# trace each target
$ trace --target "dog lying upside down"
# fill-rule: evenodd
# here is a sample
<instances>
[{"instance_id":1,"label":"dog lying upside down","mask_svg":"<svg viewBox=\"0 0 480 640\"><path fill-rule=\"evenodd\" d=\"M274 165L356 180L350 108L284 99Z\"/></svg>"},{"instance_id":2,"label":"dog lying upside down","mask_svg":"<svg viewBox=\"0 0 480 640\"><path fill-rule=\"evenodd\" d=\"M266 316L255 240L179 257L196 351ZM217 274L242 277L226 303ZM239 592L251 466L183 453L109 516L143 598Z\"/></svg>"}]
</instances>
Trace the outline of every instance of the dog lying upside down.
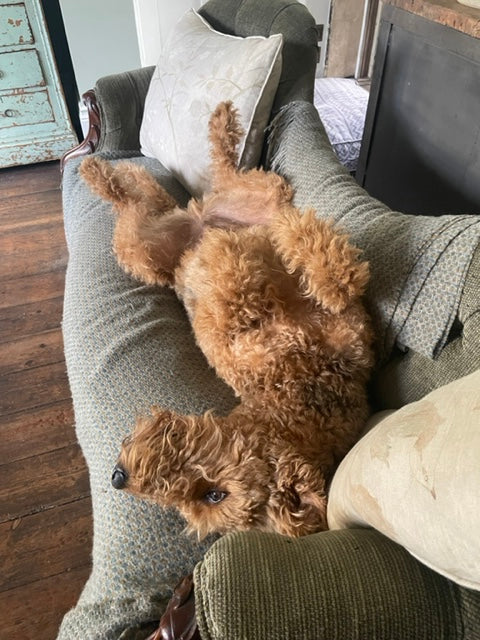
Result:
<instances>
[{"instance_id":1,"label":"dog lying upside down","mask_svg":"<svg viewBox=\"0 0 480 640\"><path fill-rule=\"evenodd\" d=\"M188 312L198 345L219 376L232 387L241 402L229 415L181 415L167 408L153 407L150 416L139 417L132 435L124 440L112 480L113 485L166 506L176 506L187 520L189 530L202 537L210 533L254 528L298 536L326 529L327 485L338 463L356 441L368 415L366 384L373 361L371 328L361 299L368 280L368 264L359 260L359 251L328 222L316 218L313 211L299 212L292 204L292 189L280 175L260 170L237 170L237 146L242 133L232 103L221 103L211 117L209 129L212 152L212 189L199 200L192 199L183 210L146 170L126 161L113 166L98 157L90 157L82 162L81 173L94 192L113 203L117 216L113 243L118 262L129 274L146 283L172 286Z\"/></svg>"}]
</instances>

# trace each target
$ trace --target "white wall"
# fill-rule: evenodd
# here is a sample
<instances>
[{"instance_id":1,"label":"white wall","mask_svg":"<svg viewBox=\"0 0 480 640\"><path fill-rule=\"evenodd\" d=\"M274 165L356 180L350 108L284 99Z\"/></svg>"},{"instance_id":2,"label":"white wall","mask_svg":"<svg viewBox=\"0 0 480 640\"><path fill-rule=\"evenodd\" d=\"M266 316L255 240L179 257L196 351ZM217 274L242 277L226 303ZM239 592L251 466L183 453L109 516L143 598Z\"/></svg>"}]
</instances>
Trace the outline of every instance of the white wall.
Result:
<instances>
[{"instance_id":1,"label":"white wall","mask_svg":"<svg viewBox=\"0 0 480 640\"><path fill-rule=\"evenodd\" d=\"M133 0L59 0L77 83L80 95L92 88L99 77L140 67L140 58L136 30L133 4Z\"/></svg>"},{"instance_id":2,"label":"white wall","mask_svg":"<svg viewBox=\"0 0 480 640\"><path fill-rule=\"evenodd\" d=\"M133 0L139 42L141 65L146 66L156 64L163 46L171 30L182 15L190 8L199 9L205 0ZM323 41L321 49L321 58L319 68L319 75L323 71L328 33L328 29L331 0L299 0L308 7L315 19L316 23L325 25Z\"/></svg>"},{"instance_id":3,"label":"white wall","mask_svg":"<svg viewBox=\"0 0 480 640\"><path fill-rule=\"evenodd\" d=\"M175 24L186 11L191 8L198 9L205 0L133 0L140 54L141 66L156 65L163 46Z\"/></svg>"}]
</instances>

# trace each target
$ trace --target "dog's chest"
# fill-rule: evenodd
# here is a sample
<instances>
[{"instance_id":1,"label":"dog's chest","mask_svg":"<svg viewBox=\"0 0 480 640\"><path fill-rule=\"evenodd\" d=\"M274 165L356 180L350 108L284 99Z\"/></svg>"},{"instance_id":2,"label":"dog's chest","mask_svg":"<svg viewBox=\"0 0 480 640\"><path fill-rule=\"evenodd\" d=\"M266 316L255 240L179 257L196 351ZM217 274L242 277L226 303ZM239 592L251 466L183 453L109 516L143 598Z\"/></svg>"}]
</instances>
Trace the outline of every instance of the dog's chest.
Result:
<instances>
[{"instance_id":1,"label":"dog's chest","mask_svg":"<svg viewBox=\"0 0 480 640\"><path fill-rule=\"evenodd\" d=\"M252 228L231 231L215 229L205 235L200 244L188 253L176 272L175 288L187 311L198 343L210 363L224 377L228 377L226 371L233 368L259 371L276 369L278 362L284 361L289 351L302 351L302 345L317 341L322 331L319 320L319 311L312 300L302 295L297 275L288 273L273 249L266 228Z\"/></svg>"}]
</instances>

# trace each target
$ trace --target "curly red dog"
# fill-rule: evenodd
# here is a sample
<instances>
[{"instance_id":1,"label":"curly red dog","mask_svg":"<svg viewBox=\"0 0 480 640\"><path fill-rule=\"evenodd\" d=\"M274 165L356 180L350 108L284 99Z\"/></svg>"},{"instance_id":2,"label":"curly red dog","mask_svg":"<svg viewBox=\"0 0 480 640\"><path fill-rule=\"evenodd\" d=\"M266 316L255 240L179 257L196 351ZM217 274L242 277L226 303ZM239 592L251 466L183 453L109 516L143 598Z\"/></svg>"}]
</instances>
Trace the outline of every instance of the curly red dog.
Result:
<instances>
[{"instance_id":1,"label":"curly red dog","mask_svg":"<svg viewBox=\"0 0 480 640\"><path fill-rule=\"evenodd\" d=\"M117 213L113 245L120 265L142 282L172 286L187 310L198 344L215 370L234 390L241 402L227 417L213 415L181 415L167 408L153 407L151 415L138 418L133 434L124 441L112 481L115 486L164 505L177 507L187 520L189 529L200 535L253 528L298 536L326 529L327 485L337 465L357 439L368 415L366 385L373 360L371 327L361 299L370 275L356 248L328 222L316 218L313 211L299 212L292 204L292 189L280 175L260 170L237 170L237 146L242 134L232 103L221 103L211 117L212 189L199 200L192 199L183 210L145 169L126 162L114 166L94 156L83 161L81 175L96 193L112 202Z\"/></svg>"}]
</instances>

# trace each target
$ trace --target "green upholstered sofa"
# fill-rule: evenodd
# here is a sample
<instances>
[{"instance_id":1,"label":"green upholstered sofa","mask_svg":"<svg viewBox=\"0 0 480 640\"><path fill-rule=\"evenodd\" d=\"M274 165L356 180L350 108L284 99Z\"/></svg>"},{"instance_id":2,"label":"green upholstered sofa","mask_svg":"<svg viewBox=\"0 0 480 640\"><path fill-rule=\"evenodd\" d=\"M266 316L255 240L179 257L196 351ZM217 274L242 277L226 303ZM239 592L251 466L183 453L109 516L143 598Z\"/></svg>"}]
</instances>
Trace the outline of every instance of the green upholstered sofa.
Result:
<instances>
[{"instance_id":1,"label":"green upholstered sofa","mask_svg":"<svg viewBox=\"0 0 480 640\"><path fill-rule=\"evenodd\" d=\"M219 30L242 35L284 32L285 38L282 78L275 100L266 154L267 165L285 175L295 187L298 206L310 206L349 230L372 264L372 283L367 298L379 336L379 363L372 380L372 419L368 431L342 463L332 482L329 511L330 531L295 540L255 531L199 541L184 534L180 516L112 489L109 478L122 440L130 431L136 415L157 403L184 412L227 411L236 403L231 391L214 375L194 341L186 315L171 290L140 285L120 270L111 251L113 221L110 206L93 195L78 175L79 154L89 149L88 142L68 157L64 167L63 192L66 236L69 250L63 325L66 358L76 417L77 435L89 467L94 519L93 570L76 607L64 617L58 639L143 640L154 631L178 580L193 571L197 623L202 639L422 640L480 638L479 466L480 450L480 266L478 244L478 216L458 217L460 228L439 245L435 244L456 224L452 218L430 219L394 213L367 195L335 158L312 101L316 53L315 22L302 4L285 0L211 0L201 7L203 15ZM98 152L115 161L123 156L147 167L181 204L190 195L157 160L140 156L138 136L146 94L152 73L151 68L99 80L95 90L97 120L92 123ZM441 320L444 336L435 342L435 357L428 355L438 331L418 331L418 299ZM410 280L420 261L423 275L411 301ZM427 280L438 268L441 279ZM436 303L427 303L433 286ZM419 350L407 346L411 339Z\"/></svg>"}]
</instances>

